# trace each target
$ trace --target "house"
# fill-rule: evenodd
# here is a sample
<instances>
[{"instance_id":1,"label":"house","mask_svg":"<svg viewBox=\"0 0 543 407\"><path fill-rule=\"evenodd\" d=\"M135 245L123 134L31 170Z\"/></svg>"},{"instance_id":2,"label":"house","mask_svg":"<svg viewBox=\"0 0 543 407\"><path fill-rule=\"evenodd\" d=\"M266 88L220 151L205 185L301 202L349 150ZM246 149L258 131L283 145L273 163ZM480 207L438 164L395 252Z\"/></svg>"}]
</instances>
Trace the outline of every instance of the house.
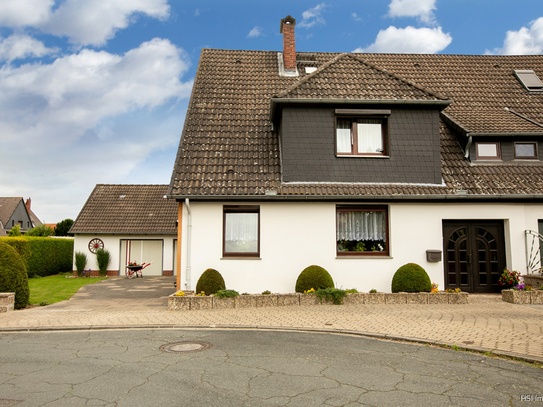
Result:
<instances>
[{"instance_id":1,"label":"house","mask_svg":"<svg viewBox=\"0 0 543 407\"><path fill-rule=\"evenodd\" d=\"M169 276L174 275L176 254L177 214L178 208L176 202L166 198L167 185L112 185L97 184L68 233L74 233L74 275L75 273L75 252L87 254L87 268L91 268L93 276L99 274L95 254L98 247L110 251L111 259L107 274L111 276L124 275L128 262L153 263L145 268L144 275Z\"/></svg>"},{"instance_id":2,"label":"house","mask_svg":"<svg viewBox=\"0 0 543 407\"><path fill-rule=\"evenodd\" d=\"M211 267L223 274L227 287L242 292L293 292L296 279L304 268L315 263L329 271L338 287L389 292L393 275L400 266L409 262L421 264L440 289L459 288L468 292L493 292L499 290L498 279L505 267L525 273L538 268L539 231L543 221L543 164L539 149L543 134L543 56L361 54L296 52L295 47L295 19L289 16L281 20L283 52L203 49L167 196L178 201L178 289L193 289L202 272Z\"/></svg>"},{"instance_id":3,"label":"house","mask_svg":"<svg viewBox=\"0 0 543 407\"><path fill-rule=\"evenodd\" d=\"M20 232L23 234L34 227L43 224L31 210L31 200L30 198L25 202L22 197L0 197L0 236L6 236L13 227L17 225L20 227Z\"/></svg>"}]
</instances>

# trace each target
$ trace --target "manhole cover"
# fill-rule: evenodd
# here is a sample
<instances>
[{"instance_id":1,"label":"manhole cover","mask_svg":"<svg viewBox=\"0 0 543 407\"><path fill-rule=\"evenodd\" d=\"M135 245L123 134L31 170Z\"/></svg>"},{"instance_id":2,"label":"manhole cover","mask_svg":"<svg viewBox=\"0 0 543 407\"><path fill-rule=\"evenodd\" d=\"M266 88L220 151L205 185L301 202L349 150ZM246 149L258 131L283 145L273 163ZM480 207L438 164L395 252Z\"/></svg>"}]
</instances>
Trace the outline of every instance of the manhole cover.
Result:
<instances>
[{"instance_id":1,"label":"manhole cover","mask_svg":"<svg viewBox=\"0 0 543 407\"><path fill-rule=\"evenodd\" d=\"M160 347L160 351L164 352L173 353L186 353L197 352L205 350L211 348L212 344L207 342L189 341L179 342L167 344Z\"/></svg>"}]
</instances>

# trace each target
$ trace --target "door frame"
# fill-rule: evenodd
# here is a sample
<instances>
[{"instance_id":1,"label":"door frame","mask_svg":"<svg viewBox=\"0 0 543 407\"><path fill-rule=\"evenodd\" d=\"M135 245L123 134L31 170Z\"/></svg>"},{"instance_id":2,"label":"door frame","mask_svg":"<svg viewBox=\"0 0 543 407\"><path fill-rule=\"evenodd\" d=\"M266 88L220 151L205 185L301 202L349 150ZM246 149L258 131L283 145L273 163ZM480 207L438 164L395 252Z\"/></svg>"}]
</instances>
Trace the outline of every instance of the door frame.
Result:
<instances>
[{"instance_id":1,"label":"door frame","mask_svg":"<svg viewBox=\"0 0 543 407\"><path fill-rule=\"evenodd\" d=\"M450 289L459 288L470 293L489 293L500 292L501 288L497 280L506 266L504 220L446 220L442 220L445 288ZM466 229L465 238L459 237L456 241L466 241L465 255L463 259L457 246L454 254L455 284L451 283L449 278L450 264L448 247L450 238L454 233L462 228ZM479 250L478 244L485 245L484 236L477 233L481 229L488 231L494 239L490 242L494 244L494 249ZM485 277L486 283L481 283L480 268L483 263L486 270ZM466 270L467 282L462 283L461 272L464 266ZM479 255L484 250L485 255L482 262Z\"/></svg>"}]
</instances>

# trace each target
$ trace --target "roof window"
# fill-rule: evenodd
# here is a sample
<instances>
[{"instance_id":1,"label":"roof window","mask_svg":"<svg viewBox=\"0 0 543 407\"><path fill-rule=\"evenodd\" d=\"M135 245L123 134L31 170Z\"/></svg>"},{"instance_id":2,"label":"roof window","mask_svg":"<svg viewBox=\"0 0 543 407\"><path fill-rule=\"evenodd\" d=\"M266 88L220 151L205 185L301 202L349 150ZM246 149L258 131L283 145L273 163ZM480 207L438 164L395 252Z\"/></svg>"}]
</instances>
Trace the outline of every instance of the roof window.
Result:
<instances>
[{"instance_id":1,"label":"roof window","mask_svg":"<svg viewBox=\"0 0 543 407\"><path fill-rule=\"evenodd\" d=\"M515 70L514 72L516 77L521 83L524 87L530 91L543 91L543 83L538 77L533 70Z\"/></svg>"}]
</instances>

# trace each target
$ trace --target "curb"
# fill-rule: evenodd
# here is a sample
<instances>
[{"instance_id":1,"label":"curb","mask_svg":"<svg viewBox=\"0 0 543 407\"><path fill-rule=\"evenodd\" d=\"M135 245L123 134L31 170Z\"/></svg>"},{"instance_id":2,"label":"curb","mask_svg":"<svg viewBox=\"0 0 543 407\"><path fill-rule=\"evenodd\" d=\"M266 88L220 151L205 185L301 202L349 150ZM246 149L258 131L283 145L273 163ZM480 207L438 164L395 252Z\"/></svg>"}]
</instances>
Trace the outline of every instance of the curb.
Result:
<instances>
[{"instance_id":1,"label":"curb","mask_svg":"<svg viewBox=\"0 0 543 407\"><path fill-rule=\"evenodd\" d=\"M146 325L86 325L76 326L54 327L0 328L0 333L48 332L58 332L67 331L71 332L78 331L124 330L169 329L204 330L209 329L232 330L261 330L309 333L336 334L366 337L366 338L435 346L447 348L451 350L454 345L460 351L476 352L482 354L489 351L492 355L511 358L530 363L538 363L543 364L543 358L539 357L511 352L502 351L495 349L453 344L421 338L362 331L357 331L328 328L278 327L270 326L248 325L189 325L167 324L148 324Z\"/></svg>"}]
</instances>

